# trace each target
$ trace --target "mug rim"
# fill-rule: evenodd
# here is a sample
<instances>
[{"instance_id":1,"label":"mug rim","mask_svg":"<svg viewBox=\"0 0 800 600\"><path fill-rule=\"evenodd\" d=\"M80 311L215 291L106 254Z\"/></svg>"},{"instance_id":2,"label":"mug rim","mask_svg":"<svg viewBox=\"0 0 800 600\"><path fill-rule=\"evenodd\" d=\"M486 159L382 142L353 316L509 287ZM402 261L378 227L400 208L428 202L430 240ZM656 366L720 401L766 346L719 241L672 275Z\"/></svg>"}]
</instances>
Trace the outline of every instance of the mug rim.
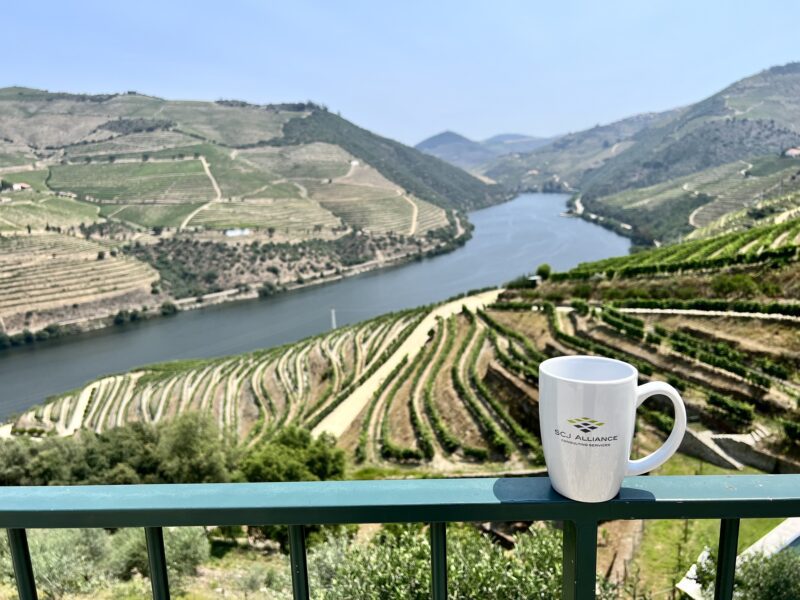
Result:
<instances>
[{"instance_id":1,"label":"mug rim","mask_svg":"<svg viewBox=\"0 0 800 600\"><path fill-rule=\"evenodd\" d=\"M638 370L631 364L620 360L602 356L584 355L565 355L551 358L540 363L539 367L540 377L542 373L557 380L587 385L615 385L638 379ZM624 367L630 371L629 375L621 378L605 380L600 381L596 380L567 377L556 374L548 370L548 366L552 366L555 363L568 361L578 359L586 361L613 363Z\"/></svg>"}]
</instances>

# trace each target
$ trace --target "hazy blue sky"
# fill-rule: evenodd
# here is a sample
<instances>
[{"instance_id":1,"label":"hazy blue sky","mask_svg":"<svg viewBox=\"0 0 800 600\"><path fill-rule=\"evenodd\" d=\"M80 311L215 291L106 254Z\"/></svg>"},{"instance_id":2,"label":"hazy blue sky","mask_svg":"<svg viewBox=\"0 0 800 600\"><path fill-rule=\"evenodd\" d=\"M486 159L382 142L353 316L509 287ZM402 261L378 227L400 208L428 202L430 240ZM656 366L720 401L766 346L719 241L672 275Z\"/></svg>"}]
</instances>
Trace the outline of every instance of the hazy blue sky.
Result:
<instances>
[{"instance_id":1,"label":"hazy blue sky","mask_svg":"<svg viewBox=\"0 0 800 600\"><path fill-rule=\"evenodd\" d=\"M665 109L701 99L737 79L773 65L800 59L797 27L800 17L799 2L675 1L414 1L284 1L228 0L221 2L164 0L40 2L29 0L5 4L1 16L4 57L0 74L0 85L21 85L76 92L136 91L170 98L197 99L237 98L259 103L311 99L322 102L358 124L410 144L449 128L477 139L508 131L544 135L577 130L640 112Z\"/></svg>"}]
</instances>

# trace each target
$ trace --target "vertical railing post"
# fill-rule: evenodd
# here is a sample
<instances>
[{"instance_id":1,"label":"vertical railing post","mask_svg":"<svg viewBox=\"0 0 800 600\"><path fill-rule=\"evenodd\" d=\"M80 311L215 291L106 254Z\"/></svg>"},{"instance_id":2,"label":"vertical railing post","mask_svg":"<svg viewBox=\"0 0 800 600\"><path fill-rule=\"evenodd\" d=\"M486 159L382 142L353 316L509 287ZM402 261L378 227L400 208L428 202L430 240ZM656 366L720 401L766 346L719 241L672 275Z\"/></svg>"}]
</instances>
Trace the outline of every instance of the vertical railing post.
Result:
<instances>
[{"instance_id":1,"label":"vertical railing post","mask_svg":"<svg viewBox=\"0 0 800 600\"><path fill-rule=\"evenodd\" d=\"M20 600L36 600L38 598L30 556L26 533L25 529L8 529L7 532L16 584Z\"/></svg>"},{"instance_id":2,"label":"vertical railing post","mask_svg":"<svg viewBox=\"0 0 800 600\"><path fill-rule=\"evenodd\" d=\"M563 578L562 599L567 600L590 600L595 598L596 581L597 529L597 521L565 521L563 539Z\"/></svg>"},{"instance_id":3,"label":"vertical railing post","mask_svg":"<svg viewBox=\"0 0 800 600\"><path fill-rule=\"evenodd\" d=\"M293 596L294 600L308 600L309 592L306 553L305 533L303 525L289 525L289 532L290 554L292 576L293 592Z\"/></svg>"},{"instance_id":4,"label":"vertical railing post","mask_svg":"<svg viewBox=\"0 0 800 600\"><path fill-rule=\"evenodd\" d=\"M446 546L446 523L436 522L430 524L431 561L432 577L432 584L431 588L432 600L447 600L447 569Z\"/></svg>"},{"instance_id":5,"label":"vertical railing post","mask_svg":"<svg viewBox=\"0 0 800 600\"><path fill-rule=\"evenodd\" d=\"M167 567L163 536L163 531L161 527L145 527L146 544L147 548L152 591L154 600L169 600L170 596L168 578Z\"/></svg>"},{"instance_id":6,"label":"vertical railing post","mask_svg":"<svg viewBox=\"0 0 800 600\"><path fill-rule=\"evenodd\" d=\"M715 587L715 600L729 600L733 597L735 568L738 551L738 542L740 519L721 519Z\"/></svg>"}]
</instances>

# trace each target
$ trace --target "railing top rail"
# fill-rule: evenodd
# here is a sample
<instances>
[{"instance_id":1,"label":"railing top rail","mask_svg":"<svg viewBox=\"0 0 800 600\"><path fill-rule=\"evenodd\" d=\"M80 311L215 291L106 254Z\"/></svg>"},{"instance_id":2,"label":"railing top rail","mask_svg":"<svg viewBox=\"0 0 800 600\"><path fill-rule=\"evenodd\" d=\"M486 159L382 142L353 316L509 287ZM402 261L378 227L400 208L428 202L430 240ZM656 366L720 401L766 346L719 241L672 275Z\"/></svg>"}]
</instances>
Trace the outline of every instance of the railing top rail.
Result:
<instances>
[{"instance_id":1,"label":"railing top rail","mask_svg":"<svg viewBox=\"0 0 800 600\"><path fill-rule=\"evenodd\" d=\"M617 519L785 517L800 515L800 475L736 475L732 476L667 476L626 478L620 496L603 504L579 504L554 493L547 477L435 479L278 483L41 487L0 487L0 528L119 527L260 524L324 524L329 523L499 521L524 520L584 520L593 521Z\"/></svg>"}]
</instances>

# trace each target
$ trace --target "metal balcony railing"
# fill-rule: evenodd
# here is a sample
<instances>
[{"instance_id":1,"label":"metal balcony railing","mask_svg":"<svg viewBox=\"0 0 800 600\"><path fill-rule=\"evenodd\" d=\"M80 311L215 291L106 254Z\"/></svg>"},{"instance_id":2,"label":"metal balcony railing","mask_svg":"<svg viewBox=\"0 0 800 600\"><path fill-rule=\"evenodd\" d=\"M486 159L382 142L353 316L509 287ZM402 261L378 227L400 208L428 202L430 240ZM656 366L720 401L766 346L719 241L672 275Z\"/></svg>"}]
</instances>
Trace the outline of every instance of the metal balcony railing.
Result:
<instances>
[{"instance_id":1,"label":"metal balcony railing","mask_svg":"<svg viewBox=\"0 0 800 600\"><path fill-rule=\"evenodd\" d=\"M107 528L140 527L145 529L154 599L170 598L162 531L163 526L230 525L288 525L294 599L309 598L304 525L406 522L430 522L432 585L431 595L434 600L447 599L446 526L448 522L547 520L564 521L563 564L563 599L593 599L596 585L596 543L598 522L621 519L721 519L716 580L716 599L732 598L739 525L741 518L800 516L800 475L636 477L626 479L619 497L603 504L584 504L567 500L553 491L547 477L274 483L51 487L12 487L0 489L0 527L7 528L18 593L22 600L38 598L25 530L32 528Z\"/></svg>"}]
</instances>

